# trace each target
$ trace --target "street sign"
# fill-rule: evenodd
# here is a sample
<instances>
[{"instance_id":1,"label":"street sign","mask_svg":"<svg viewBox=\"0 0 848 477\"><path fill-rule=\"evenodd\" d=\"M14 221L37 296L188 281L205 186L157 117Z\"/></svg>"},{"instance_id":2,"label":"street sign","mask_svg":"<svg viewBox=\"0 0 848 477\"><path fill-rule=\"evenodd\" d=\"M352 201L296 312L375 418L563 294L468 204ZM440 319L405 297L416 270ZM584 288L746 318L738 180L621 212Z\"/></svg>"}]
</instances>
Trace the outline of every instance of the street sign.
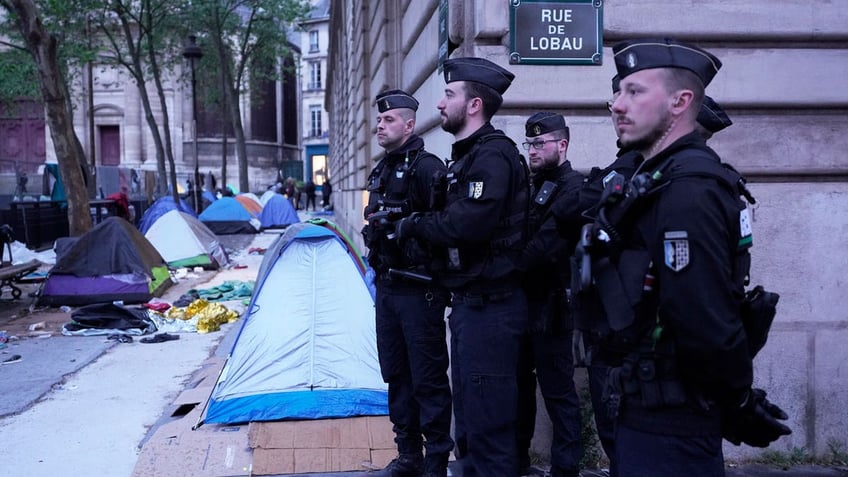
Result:
<instances>
[{"instance_id":1,"label":"street sign","mask_svg":"<svg viewBox=\"0 0 848 477\"><path fill-rule=\"evenodd\" d=\"M510 0L510 64L577 64L602 65L603 6L603 0L538 1L534 0Z\"/></svg>"}]
</instances>

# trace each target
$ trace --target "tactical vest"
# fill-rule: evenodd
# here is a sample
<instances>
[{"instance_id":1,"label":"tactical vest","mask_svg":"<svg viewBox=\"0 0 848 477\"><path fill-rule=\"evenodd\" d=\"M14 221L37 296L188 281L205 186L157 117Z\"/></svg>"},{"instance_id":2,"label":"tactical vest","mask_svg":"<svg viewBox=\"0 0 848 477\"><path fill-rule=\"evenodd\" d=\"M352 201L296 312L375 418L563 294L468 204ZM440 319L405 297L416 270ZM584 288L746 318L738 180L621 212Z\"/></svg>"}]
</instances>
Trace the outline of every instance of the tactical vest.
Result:
<instances>
[{"instance_id":1,"label":"tactical vest","mask_svg":"<svg viewBox=\"0 0 848 477\"><path fill-rule=\"evenodd\" d=\"M494 280L511 274L528 234L527 221L529 210L529 172L524 158L519 154L519 164L509 163L510 177L508 206L499 218L493 235L486 245L477 244L446 249L447 258L441 281L448 288L462 288L476 280ZM449 170L447 178L448 187L447 204L468 196L470 183L467 176L481 146L490 141L508 141L513 148L516 144L500 130L481 136L468 153L456 162L457 167ZM503 160L510 160L498 154Z\"/></svg>"},{"instance_id":2,"label":"tactical vest","mask_svg":"<svg viewBox=\"0 0 848 477\"><path fill-rule=\"evenodd\" d=\"M398 162L392 161L390 165L385 159L376 166L368 178L369 203L365 212L366 217L374 212L388 212L393 222L421 209L422 198L415 197L411 183L416 174L419 160L429 154L422 149L407 151L402 165L398 168ZM371 230L366 224L365 235L369 251L368 258L369 264L381 273L391 268L408 268L416 265L401 250L396 240L389 239L386 235L387 230ZM396 177L399 172L402 177Z\"/></svg>"},{"instance_id":3,"label":"tactical vest","mask_svg":"<svg viewBox=\"0 0 848 477\"><path fill-rule=\"evenodd\" d=\"M644 249L613 250L612 255L592 256L592 268L593 286L576 294L575 317L576 327L594 334L598 338L605 339L612 349L632 349L635 343L654 345L657 338L654 334L656 327L658 289L654 289L651 255ZM621 220L630 223L639 212L650 206L662 189L673 181L686 177L703 177L713 179L735 198L741 211L745 208L744 196L752 205L755 201L747 189L744 178L728 164L721 163L711 150L691 149L687 151L686 166L676 167L673 155L655 169L663 174L632 206L631 211L625 212ZM733 284L741 289L747 284L750 265L749 242L736 241L726 245L735 251L732 278ZM621 224L602 224L600 218L596 226L604 228L611 237L619 233L613 229ZM633 177L631 182L641 179Z\"/></svg>"}]
</instances>

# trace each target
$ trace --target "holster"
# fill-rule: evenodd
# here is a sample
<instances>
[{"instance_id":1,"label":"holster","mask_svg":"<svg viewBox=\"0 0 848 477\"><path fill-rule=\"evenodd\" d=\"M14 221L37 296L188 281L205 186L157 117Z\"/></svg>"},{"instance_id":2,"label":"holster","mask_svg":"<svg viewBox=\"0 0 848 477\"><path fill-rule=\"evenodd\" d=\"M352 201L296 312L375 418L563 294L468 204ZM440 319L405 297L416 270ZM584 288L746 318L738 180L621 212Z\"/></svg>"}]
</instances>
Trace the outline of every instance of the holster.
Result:
<instances>
[{"instance_id":1,"label":"holster","mask_svg":"<svg viewBox=\"0 0 848 477\"><path fill-rule=\"evenodd\" d=\"M747 292L741 306L741 318L747 339L749 352L753 359L766 343L769 331L776 313L776 306L779 300L779 295L776 293L765 291L763 287L759 285Z\"/></svg>"}]
</instances>

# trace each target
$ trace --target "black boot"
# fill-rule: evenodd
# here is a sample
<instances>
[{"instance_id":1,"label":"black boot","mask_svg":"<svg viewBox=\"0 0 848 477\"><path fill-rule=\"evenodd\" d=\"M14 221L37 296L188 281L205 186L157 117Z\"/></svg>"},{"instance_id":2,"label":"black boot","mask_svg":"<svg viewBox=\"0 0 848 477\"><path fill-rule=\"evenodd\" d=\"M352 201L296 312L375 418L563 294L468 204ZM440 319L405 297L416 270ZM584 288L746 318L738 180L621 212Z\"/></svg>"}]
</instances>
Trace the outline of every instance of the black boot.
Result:
<instances>
[{"instance_id":1,"label":"black boot","mask_svg":"<svg viewBox=\"0 0 848 477\"><path fill-rule=\"evenodd\" d=\"M372 474L375 477L422 477L423 460L421 454L400 454L397 458L393 460L383 469Z\"/></svg>"},{"instance_id":2,"label":"black boot","mask_svg":"<svg viewBox=\"0 0 848 477\"><path fill-rule=\"evenodd\" d=\"M423 472L422 477L447 477L448 458L448 454L428 455L424 458L423 467Z\"/></svg>"}]
</instances>

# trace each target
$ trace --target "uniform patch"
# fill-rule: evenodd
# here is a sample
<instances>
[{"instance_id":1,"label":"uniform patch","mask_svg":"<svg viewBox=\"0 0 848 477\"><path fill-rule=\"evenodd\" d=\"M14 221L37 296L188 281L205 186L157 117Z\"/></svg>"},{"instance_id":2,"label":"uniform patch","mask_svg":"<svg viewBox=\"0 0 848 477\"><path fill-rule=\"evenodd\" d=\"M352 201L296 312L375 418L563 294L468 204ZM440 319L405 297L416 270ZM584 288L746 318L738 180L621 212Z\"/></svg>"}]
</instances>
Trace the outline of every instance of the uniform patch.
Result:
<instances>
[{"instance_id":1,"label":"uniform patch","mask_svg":"<svg viewBox=\"0 0 848 477\"><path fill-rule=\"evenodd\" d=\"M482 197L484 186L484 182L469 182L468 196L469 198L478 199Z\"/></svg>"},{"instance_id":2,"label":"uniform patch","mask_svg":"<svg viewBox=\"0 0 848 477\"><path fill-rule=\"evenodd\" d=\"M739 247L743 247L748 246L752 244L752 228L750 214L748 207L740 211L739 222L740 220L740 238L738 244Z\"/></svg>"},{"instance_id":3,"label":"uniform patch","mask_svg":"<svg viewBox=\"0 0 848 477\"><path fill-rule=\"evenodd\" d=\"M686 231L670 231L665 233L664 238L664 261L666 266L673 271L678 272L686 268L690 262L690 252L688 239L688 235Z\"/></svg>"},{"instance_id":4,"label":"uniform patch","mask_svg":"<svg viewBox=\"0 0 848 477\"><path fill-rule=\"evenodd\" d=\"M400 169L396 171L395 172L396 178L398 179L402 179L404 175L404 170Z\"/></svg>"}]
</instances>

